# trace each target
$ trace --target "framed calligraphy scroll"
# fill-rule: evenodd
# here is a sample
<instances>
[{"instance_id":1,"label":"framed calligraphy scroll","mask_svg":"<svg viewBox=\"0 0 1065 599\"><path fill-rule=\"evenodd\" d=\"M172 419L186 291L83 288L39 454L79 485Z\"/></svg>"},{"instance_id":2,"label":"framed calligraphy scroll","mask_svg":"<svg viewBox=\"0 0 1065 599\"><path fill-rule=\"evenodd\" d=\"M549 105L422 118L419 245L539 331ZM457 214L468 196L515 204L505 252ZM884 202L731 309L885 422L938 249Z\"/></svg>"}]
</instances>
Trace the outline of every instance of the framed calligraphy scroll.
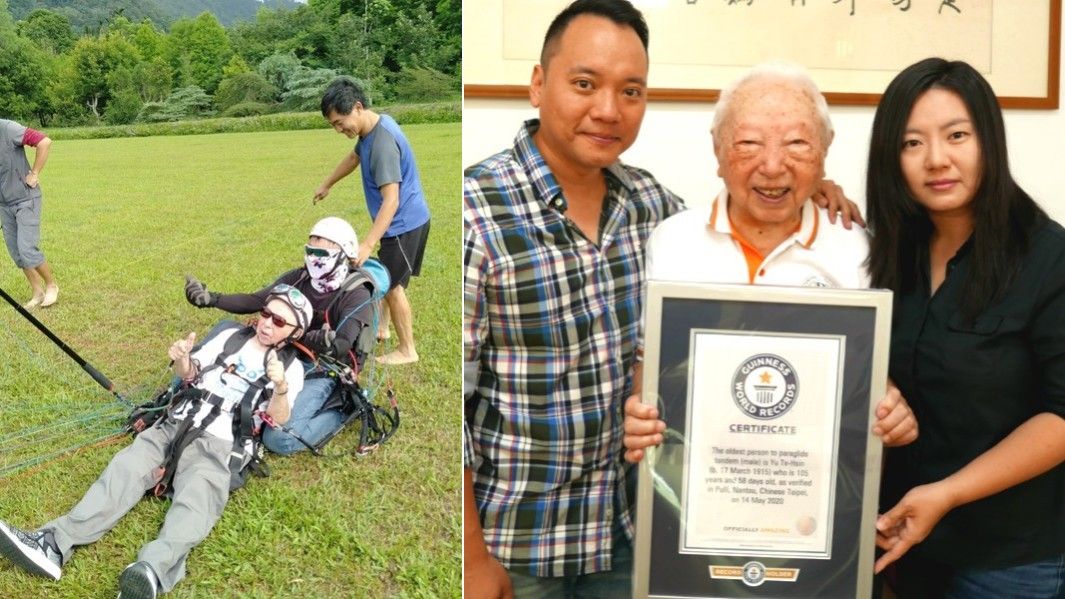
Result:
<instances>
[{"instance_id":1,"label":"framed calligraphy scroll","mask_svg":"<svg viewBox=\"0 0 1065 599\"><path fill-rule=\"evenodd\" d=\"M639 467L633 585L633 598L868 598L872 594L875 526L882 443L870 431L886 384L892 301L891 292L739 285L687 284L649 281L647 298L643 402L656 405L667 427L663 444L649 451Z\"/></svg>"},{"instance_id":2,"label":"framed calligraphy scroll","mask_svg":"<svg viewBox=\"0 0 1065 599\"><path fill-rule=\"evenodd\" d=\"M679 101L716 101L720 89L755 64L776 58L804 65L832 104L875 105L889 81L906 66L933 55L972 63L991 83L1005 108L1054 109L1058 107L1061 10L1060 0L636 0L650 27L649 99ZM463 0L463 42L464 96L469 97L527 97L527 86L550 21L570 0Z\"/></svg>"}]
</instances>

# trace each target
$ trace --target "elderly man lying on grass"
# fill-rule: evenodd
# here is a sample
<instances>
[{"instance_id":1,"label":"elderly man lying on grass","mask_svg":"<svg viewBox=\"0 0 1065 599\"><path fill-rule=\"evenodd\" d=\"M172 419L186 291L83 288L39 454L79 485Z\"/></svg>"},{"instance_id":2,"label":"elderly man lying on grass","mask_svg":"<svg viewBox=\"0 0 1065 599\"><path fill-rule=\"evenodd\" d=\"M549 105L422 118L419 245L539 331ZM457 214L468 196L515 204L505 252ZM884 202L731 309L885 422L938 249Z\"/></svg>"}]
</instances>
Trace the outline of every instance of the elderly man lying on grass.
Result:
<instances>
[{"instance_id":1,"label":"elderly man lying on grass","mask_svg":"<svg viewBox=\"0 0 1065 599\"><path fill-rule=\"evenodd\" d=\"M175 373L187 383L176 396L165 417L136 436L132 444L119 451L74 508L33 532L25 531L0 521L0 553L28 572L58 581L76 546L95 542L114 526L152 488L159 494L171 487L173 498L158 537L140 549L137 559L119 577L120 599L156 598L160 590L168 592L184 577L187 554L208 535L225 507L231 491L242 484L246 467L255 460L262 422L287 422L293 400L303 386L303 369L287 345L305 332L312 317L310 302L298 289L282 284L272 289L256 326L224 331L194 351L195 333L174 342L169 351Z\"/></svg>"}]
</instances>

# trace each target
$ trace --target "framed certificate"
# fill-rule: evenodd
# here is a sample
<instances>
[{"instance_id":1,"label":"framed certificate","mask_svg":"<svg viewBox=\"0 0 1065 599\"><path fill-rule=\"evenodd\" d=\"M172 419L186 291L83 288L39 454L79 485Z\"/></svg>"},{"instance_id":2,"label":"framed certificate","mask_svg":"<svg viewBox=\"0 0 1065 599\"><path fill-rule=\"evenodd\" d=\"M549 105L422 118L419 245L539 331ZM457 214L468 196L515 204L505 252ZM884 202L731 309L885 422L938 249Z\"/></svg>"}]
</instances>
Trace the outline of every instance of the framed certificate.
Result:
<instances>
[{"instance_id":1,"label":"framed certificate","mask_svg":"<svg viewBox=\"0 0 1065 599\"><path fill-rule=\"evenodd\" d=\"M639 473L634 597L808 597L865 598L871 596L881 443L871 432L876 404L885 392L891 316L891 292L829 289L653 282L648 284L644 402L656 404L667 427L664 444L648 452Z\"/></svg>"}]
</instances>

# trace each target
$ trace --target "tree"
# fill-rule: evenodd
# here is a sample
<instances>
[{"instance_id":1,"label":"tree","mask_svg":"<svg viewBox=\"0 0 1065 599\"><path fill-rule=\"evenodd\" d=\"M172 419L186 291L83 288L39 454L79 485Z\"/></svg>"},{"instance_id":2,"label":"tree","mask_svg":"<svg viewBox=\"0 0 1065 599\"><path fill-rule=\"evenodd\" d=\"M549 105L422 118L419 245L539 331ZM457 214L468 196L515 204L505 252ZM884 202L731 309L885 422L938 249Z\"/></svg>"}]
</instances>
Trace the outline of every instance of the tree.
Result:
<instances>
[{"instance_id":1,"label":"tree","mask_svg":"<svg viewBox=\"0 0 1065 599\"><path fill-rule=\"evenodd\" d=\"M396 77L392 90L398 101L419 102L436 100L458 93L458 83L456 78L430 68L416 67L404 67Z\"/></svg>"},{"instance_id":2,"label":"tree","mask_svg":"<svg viewBox=\"0 0 1065 599\"><path fill-rule=\"evenodd\" d=\"M49 63L43 52L27 39L16 37L12 30L4 34L0 33L0 115L17 120L34 120L46 123L51 112L49 102L44 83L51 70Z\"/></svg>"},{"instance_id":3,"label":"tree","mask_svg":"<svg viewBox=\"0 0 1065 599\"><path fill-rule=\"evenodd\" d=\"M341 72L351 74L368 85L378 99L388 96L389 87L387 78L390 73L384 66L383 48L371 42L364 31L364 22L361 16L350 14L344 14L337 20L333 30L333 36L329 43L329 63Z\"/></svg>"},{"instance_id":4,"label":"tree","mask_svg":"<svg viewBox=\"0 0 1065 599\"><path fill-rule=\"evenodd\" d=\"M17 31L19 35L32 41L39 47L54 54L60 54L69 50L74 44L76 40L69 19L64 15L45 9L35 9L24 20L17 23Z\"/></svg>"},{"instance_id":5,"label":"tree","mask_svg":"<svg viewBox=\"0 0 1065 599\"><path fill-rule=\"evenodd\" d=\"M461 35L461 19L462 13L461 0L438 0L434 14L434 19L440 31L445 35L450 37Z\"/></svg>"},{"instance_id":6,"label":"tree","mask_svg":"<svg viewBox=\"0 0 1065 599\"><path fill-rule=\"evenodd\" d=\"M100 28L100 36L111 35L119 35L129 40L133 33L136 25L125 16L123 10L119 10L111 15L110 19Z\"/></svg>"},{"instance_id":7,"label":"tree","mask_svg":"<svg viewBox=\"0 0 1065 599\"><path fill-rule=\"evenodd\" d=\"M11 13L18 18L25 18L34 8L45 7L68 18L75 32L96 36L105 31L117 16L134 23L149 19L160 27L168 26L172 18L153 0L17 0L11 4Z\"/></svg>"},{"instance_id":8,"label":"tree","mask_svg":"<svg viewBox=\"0 0 1065 599\"><path fill-rule=\"evenodd\" d=\"M30 13L36 6L37 0L11 0L9 1L4 1L3 11L15 17L13 18L21 18Z\"/></svg>"},{"instance_id":9,"label":"tree","mask_svg":"<svg viewBox=\"0 0 1065 599\"><path fill-rule=\"evenodd\" d=\"M140 116L165 112L167 99L174 90L194 86L214 97L221 111L243 105L237 112L254 113L273 109L280 103L289 108L316 108L321 84L337 73L358 77L374 100L434 98L455 93L460 67L461 0L311 0L301 5L285 0L0 0L0 108L10 115L34 115L42 122L50 119L63 124L90 124L97 121L124 122L140 103ZM227 32L220 23L238 13L254 14L254 21L238 23ZM199 16L179 19L167 34L168 21L179 13Z\"/></svg>"},{"instance_id":10,"label":"tree","mask_svg":"<svg viewBox=\"0 0 1065 599\"><path fill-rule=\"evenodd\" d=\"M292 53L283 53L270 56L260 62L257 70L265 79L279 90L282 91L287 90L289 81L295 76L300 69L304 68L300 60Z\"/></svg>"},{"instance_id":11,"label":"tree","mask_svg":"<svg viewBox=\"0 0 1065 599\"><path fill-rule=\"evenodd\" d=\"M214 14L222 24L228 27L242 21L252 21L263 7L287 10L291 11L301 6L294 0L155 0L156 3L176 17L190 17L208 11Z\"/></svg>"},{"instance_id":12,"label":"tree","mask_svg":"<svg viewBox=\"0 0 1065 599\"><path fill-rule=\"evenodd\" d=\"M174 74L173 70L167 62L161 57L155 57L149 61L137 63L133 71L133 82L140 99L144 102L162 102L171 92Z\"/></svg>"},{"instance_id":13,"label":"tree","mask_svg":"<svg viewBox=\"0 0 1065 599\"><path fill-rule=\"evenodd\" d=\"M159 31L153 23L149 20L145 20L133 27L128 36L129 41L137 48L140 53L142 60L149 61L155 58L163 55L165 40L165 34Z\"/></svg>"},{"instance_id":14,"label":"tree","mask_svg":"<svg viewBox=\"0 0 1065 599\"><path fill-rule=\"evenodd\" d=\"M72 65L73 89L74 98L79 104L83 103L98 121L111 97L111 89L108 82L108 77L112 71L122 68L133 69L139 61L137 50L121 36L113 35L100 38L84 37L78 40L69 56Z\"/></svg>"},{"instance_id":15,"label":"tree","mask_svg":"<svg viewBox=\"0 0 1065 599\"><path fill-rule=\"evenodd\" d=\"M250 72L251 70L245 60L239 54L234 54L223 68L222 72L223 78L230 77L238 74Z\"/></svg>"},{"instance_id":16,"label":"tree","mask_svg":"<svg viewBox=\"0 0 1065 599\"><path fill-rule=\"evenodd\" d=\"M454 63L460 48L447 45L444 37L437 28L431 16L422 5L418 4L408 12L397 12L389 16L390 22L387 27L379 27L372 39L386 47L385 65L395 72L406 66L415 67L427 67L439 70L447 70Z\"/></svg>"},{"instance_id":17,"label":"tree","mask_svg":"<svg viewBox=\"0 0 1065 599\"><path fill-rule=\"evenodd\" d=\"M316 61L326 54L327 48L320 45L327 41L332 22L318 13L305 6L293 11L280 11L261 9L258 13L254 22L238 24L231 32L231 36L233 49L250 63L255 64L274 54L292 52L299 57L309 56Z\"/></svg>"},{"instance_id":18,"label":"tree","mask_svg":"<svg viewBox=\"0 0 1065 599\"><path fill-rule=\"evenodd\" d=\"M12 14L9 10L7 0L0 0L0 40L12 38L15 34L15 26Z\"/></svg>"},{"instance_id":19,"label":"tree","mask_svg":"<svg viewBox=\"0 0 1065 599\"><path fill-rule=\"evenodd\" d=\"M110 124L125 124L132 123L138 114L143 102L137 91L134 79L133 70L124 66L111 71L107 76L108 85L111 93L111 98L104 113L105 120Z\"/></svg>"},{"instance_id":20,"label":"tree","mask_svg":"<svg viewBox=\"0 0 1065 599\"><path fill-rule=\"evenodd\" d=\"M237 104L249 102L262 103L272 103L278 96L279 90L257 72L245 72L235 74L222 80L215 95L215 102L220 110L225 110Z\"/></svg>"},{"instance_id":21,"label":"tree","mask_svg":"<svg viewBox=\"0 0 1065 599\"><path fill-rule=\"evenodd\" d=\"M286 91L282 93L282 102L286 109L296 111L307 111L319 108L322 95L325 89L338 75L336 71L329 69L311 69L304 67L297 71L288 82Z\"/></svg>"},{"instance_id":22,"label":"tree","mask_svg":"<svg viewBox=\"0 0 1065 599\"><path fill-rule=\"evenodd\" d=\"M156 121L174 121L205 117L213 114L212 100L203 89L196 86L191 86L179 89L171 93L158 111L154 111L156 107L152 107L153 113L145 120ZM150 104L145 104L145 108L149 108Z\"/></svg>"},{"instance_id":23,"label":"tree","mask_svg":"<svg viewBox=\"0 0 1065 599\"><path fill-rule=\"evenodd\" d=\"M228 36L218 20L211 13L204 12L194 19L175 22L167 39L166 52L172 67L180 71L187 60L188 75L193 83L207 92L213 92L217 87L222 77L222 70L229 60L232 54Z\"/></svg>"}]
</instances>

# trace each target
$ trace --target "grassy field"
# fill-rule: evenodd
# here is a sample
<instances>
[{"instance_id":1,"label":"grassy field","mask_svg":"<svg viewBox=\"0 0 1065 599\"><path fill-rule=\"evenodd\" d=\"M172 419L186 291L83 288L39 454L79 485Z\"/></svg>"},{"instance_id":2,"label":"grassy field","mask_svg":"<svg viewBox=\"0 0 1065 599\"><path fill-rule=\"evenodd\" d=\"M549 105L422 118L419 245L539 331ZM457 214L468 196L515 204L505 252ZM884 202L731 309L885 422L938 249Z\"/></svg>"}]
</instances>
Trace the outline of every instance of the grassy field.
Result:
<instances>
[{"instance_id":1,"label":"grassy field","mask_svg":"<svg viewBox=\"0 0 1065 599\"><path fill-rule=\"evenodd\" d=\"M48 134L54 140L93 139L117 137L139 137L173 135L192 135L226 133L306 130L323 128L324 122L319 111L294 113L287 112L245 117L221 117L173 122L141 123L122 125L64 128L48 128ZM457 122L461 121L461 97L431 103L409 104L393 104L374 107L379 112L389 114L401 125Z\"/></svg>"},{"instance_id":2,"label":"grassy field","mask_svg":"<svg viewBox=\"0 0 1065 599\"><path fill-rule=\"evenodd\" d=\"M141 400L166 379L166 347L192 329L204 333L223 313L189 307L182 295L183 274L194 273L214 290L235 292L260 288L286 269L300 265L307 231L322 216L339 215L349 219L360 234L370 227L357 172L336 186L326 201L312 207L311 193L351 146L349 139L321 130L56 142L41 180L45 195L42 247L55 269L61 289L59 304L35 314L82 356L112 379L124 397ZM177 586L172 597L460 597L460 477L459 236L459 123L405 126L416 152L434 220L422 273L408 288L421 362L388 370L398 394L403 424L392 441L366 458L270 457L271 478L254 480L235 494L215 530L188 558L188 577ZM103 408L106 414L113 399L5 303L0 304L0 435ZM76 550L58 583L34 578L0 559L0 596L114 597L119 572L157 532L169 502L145 498L102 540ZM129 442L123 440L89 448L0 479L0 519L30 529L70 510L118 448ZM29 298L24 278L5 255L0 286L21 302ZM112 416L78 422L83 439L104 434L118 426ZM328 447L334 452L354 447L357 434L348 429ZM61 438L42 443L40 453L62 445Z\"/></svg>"}]
</instances>

